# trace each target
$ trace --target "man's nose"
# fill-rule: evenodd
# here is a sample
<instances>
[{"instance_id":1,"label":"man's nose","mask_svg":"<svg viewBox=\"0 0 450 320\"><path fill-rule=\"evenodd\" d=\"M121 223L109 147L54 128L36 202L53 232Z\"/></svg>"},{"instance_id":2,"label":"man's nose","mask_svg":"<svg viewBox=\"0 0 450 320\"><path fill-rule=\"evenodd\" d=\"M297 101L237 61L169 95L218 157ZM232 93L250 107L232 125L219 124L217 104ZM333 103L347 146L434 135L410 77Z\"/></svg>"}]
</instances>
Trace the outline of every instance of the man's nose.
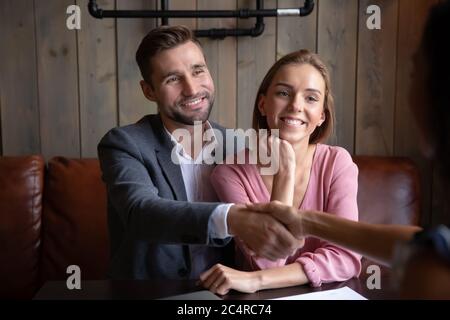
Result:
<instances>
[{"instance_id":1,"label":"man's nose","mask_svg":"<svg viewBox=\"0 0 450 320\"><path fill-rule=\"evenodd\" d=\"M186 77L183 84L183 95L188 96L193 96L197 94L198 92L198 86L195 80L191 77Z\"/></svg>"}]
</instances>

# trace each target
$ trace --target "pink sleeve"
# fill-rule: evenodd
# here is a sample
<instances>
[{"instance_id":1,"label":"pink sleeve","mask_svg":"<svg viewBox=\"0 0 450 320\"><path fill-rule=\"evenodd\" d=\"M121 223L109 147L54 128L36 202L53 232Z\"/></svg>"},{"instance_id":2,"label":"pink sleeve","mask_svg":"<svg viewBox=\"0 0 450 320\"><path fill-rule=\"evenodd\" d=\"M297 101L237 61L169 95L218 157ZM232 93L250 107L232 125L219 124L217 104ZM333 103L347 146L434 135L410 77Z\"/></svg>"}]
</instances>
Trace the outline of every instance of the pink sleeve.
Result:
<instances>
[{"instance_id":1,"label":"pink sleeve","mask_svg":"<svg viewBox=\"0 0 450 320\"><path fill-rule=\"evenodd\" d=\"M242 204L251 203L251 201L245 186L244 177L239 174L238 169L231 165L217 165L211 175L211 183L220 201L229 203ZM242 240L235 236L236 252L236 256L237 264L241 266L244 270L258 270L272 268L285 265L286 259L281 259L274 261L269 260L261 257L255 256L254 252L247 247Z\"/></svg>"},{"instance_id":2,"label":"pink sleeve","mask_svg":"<svg viewBox=\"0 0 450 320\"><path fill-rule=\"evenodd\" d=\"M336 281L344 281L359 275L361 268L361 256L357 254L324 241L320 241L320 246L313 252L304 252L296 261L301 264L312 286L317 287L324 283ZM334 164L334 168L326 168L333 170L329 192L326 204L324 211L350 220L358 220L357 196L358 180L358 168L353 162L350 155L342 149L337 155Z\"/></svg>"}]
</instances>

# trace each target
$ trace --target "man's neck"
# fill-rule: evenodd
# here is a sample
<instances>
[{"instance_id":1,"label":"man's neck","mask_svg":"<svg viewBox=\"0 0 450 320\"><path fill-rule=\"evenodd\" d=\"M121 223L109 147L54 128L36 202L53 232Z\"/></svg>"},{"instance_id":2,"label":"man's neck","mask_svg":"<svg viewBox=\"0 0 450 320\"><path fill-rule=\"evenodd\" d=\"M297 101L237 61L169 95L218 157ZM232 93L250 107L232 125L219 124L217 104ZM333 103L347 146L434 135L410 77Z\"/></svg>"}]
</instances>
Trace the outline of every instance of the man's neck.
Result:
<instances>
[{"instance_id":1,"label":"man's neck","mask_svg":"<svg viewBox=\"0 0 450 320\"><path fill-rule=\"evenodd\" d=\"M183 129L190 136L176 141L183 147L184 150L191 158L196 159L202 148L204 144L203 137L204 132L210 127L207 121L204 122L199 125L188 125L174 121L161 118L164 126L171 134L178 129Z\"/></svg>"}]
</instances>

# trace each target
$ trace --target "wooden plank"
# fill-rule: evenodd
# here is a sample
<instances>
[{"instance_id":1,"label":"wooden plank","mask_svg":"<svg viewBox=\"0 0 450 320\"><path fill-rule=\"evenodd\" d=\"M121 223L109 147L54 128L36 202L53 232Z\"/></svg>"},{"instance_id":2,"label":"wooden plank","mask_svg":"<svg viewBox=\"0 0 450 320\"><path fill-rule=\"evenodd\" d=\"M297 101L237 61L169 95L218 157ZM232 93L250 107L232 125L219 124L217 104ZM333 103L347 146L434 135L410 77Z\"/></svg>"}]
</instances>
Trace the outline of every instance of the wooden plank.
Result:
<instances>
[{"instance_id":1,"label":"wooden plank","mask_svg":"<svg viewBox=\"0 0 450 320\"><path fill-rule=\"evenodd\" d=\"M252 122L253 108L257 90L263 78L276 59L276 18L264 18L265 28L264 33L258 37L238 37L238 50L237 93L237 127L244 129L251 128ZM238 9L254 8L256 2L249 0L238 0ZM255 24L255 19L238 20L238 26L241 28L252 28ZM275 0L264 1L265 8L276 8L277 4Z\"/></svg>"},{"instance_id":2,"label":"wooden plank","mask_svg":"<svg viewBox=\"0 0 450 320\"><path fill-rule=\"evenodd\" d=\"M40 153L39 115L37 83L36 48L35 35L34 6L33 1L27 0L7 0L0 2L0 23L1 37L0 55L2 58L0 64L0 105L1 109L0 124L1 134L0 138L1 144L0 149L3 155L23 155Z\"/></svg>"},{"instance_id":3,"label":"wooden plank","mask_svg":"<svg viewBox=\"0 0 450 320\"><path fill-rule=\"evenodd\" d=\"M431 205L432 167L429 161L425 160L420 151L418 143L419 139L417 125L409 107L409 89L411 85L411 75L413 68L412 56L416 51L419 45L427 15L429 9L437 0L430 1L412 0L399 0L399 19L398 40L397 61L399 61L397 68L397 79L396 84L397 92L396 97L394 154L400 156L407 156L413 159L420 169L423 206L423 210L421 222L422 225L428 225L432 222Z\"/></svg>"},{"instance_id":4,"label":"wooden plank","mask_svg":"<svg viewBox=\"0 0 450 320\"><path fill-rule=\"evenodd\" d=\"M120 126L134 123L147 114L157 112L157 108L156 104L147 100L143 94L139 83L142 78L137 64L135 60L135 54L138 47L144 36L152 29L156 26L156 19L142 19L138 18L128 19L117 19L117 41L116 43L117 49L118 95L119 121ZM116 8L124 10L136 10L143 9L152 10L156 9L156 0L132 0L122 1L116 0Z\"/></svg>"},{"instance_id":5,"label":"wooden plank","mask_svg":"<svg viewBox=\"0 0 450 320\"><path fill-rule=\"evenodd\" d=\"M78 81L77 70L77 54L76 31L66 29L66 22L68 15L65 14L67 7L74 2L66 0L64 1L35 1L36 19L36 27L38 66L38 82L39 94L41 143L43 155L48 158L58 155L70 157L80 157L79 120Z\"/></svg>"},{"instance_id":6,"label":"wooden plank","mask_svg":"<svg viewBox=\"0 0 450 320\"><path fill-rule=\"evenodd\" d=\"M277 60L288 53L302 49L307 49L313 52L317 52L317 23L318 11L317 9L320 4L321 1L315 1L315 8L307 17L281 17L277 19ZM278 8L297 8L301 5L303 5L303 1L293 0L278 0Z\"/></svg>"},{"instance_id":7,"label":"wooden plank","mask_svg":"<svg viewBox=\"0 0 450 320\"><path fill-rule=\"evenodd\" d=\"M236 66L237 60L237 41L236 37L227 37L222 40L218 40L206 38L200 38L207 62L208 67L212 75L215 86L215 102L210 116L210 120L215 121L228 128L234 128L236 125L236 84L237 70ZM221 28L232 29L237 27L237 23L236 19L198 19L197 26L200 29ZM236 1L220 1L198 0L197 7L200 10L235 10L237 6Z\"/></svg>"},{"instance_id":8,"label":"wooden plank","mask_svg":"<svg viewBox=\"0 0 450 320\"><path fill-rule=\"evenodd\" d=\"M114 19L96 19L89 15L87 8L88 0L78 0L77 3L81 8L81 16L85 19L82 22L82 28L78 32L79 77L80 93L80 118L81 140L81 157L97 157L97 144L105 133L113 127L117 126L117 97L116 86L117 82L116 71L115 21ZM101 9L114 10L114 0L97 1Z\"/></svg>"},{"instance_id":9,"label":"wooden plank","mask_svg":"<svg viewBox=\"0 0 450 320\"><path fill-rule=\"evenodd\" d=\"M356 121L355 146L356 154L377 155L393 155L394 127L395 93L397 37L398 13L398 0L361 0L359 14L358 61L356 111L357 116ZM369 30L366 24L369 16L366 12L368 5L378 5L381 10L381 30Z\"/></svg>"},{"instance_id":10,"label":"wooden plank","mask_svg":"<svg viewBox=\"0 0 450 320\"><path fill-rule=\"evenodd\" d=\"M333 145L338 145L347 149L350 153L354 153L355 111L356 77L357 43L358 4L356 1L340 0L320 0L316 9L318 12L318 36L317 43L319 55L329 68L331 76L331 87L334 95L335 109L335 116L336 120L334 133L327 142Z\"/></svg>"},{"instance_id":11,"label":"wooden plank","mask_svg":"<svg viewBox=\"0 0 450 320\"><path fill-rule=\"evenodd\" d=\"M196 10L197 8L197 1L195 0L168 0L168 4L169 10ZM168 23L170 24L168 25L183 25L188 27L194 30L197 28L197 19L187 18L170 18Z\"/></svg>"}]
</instances>

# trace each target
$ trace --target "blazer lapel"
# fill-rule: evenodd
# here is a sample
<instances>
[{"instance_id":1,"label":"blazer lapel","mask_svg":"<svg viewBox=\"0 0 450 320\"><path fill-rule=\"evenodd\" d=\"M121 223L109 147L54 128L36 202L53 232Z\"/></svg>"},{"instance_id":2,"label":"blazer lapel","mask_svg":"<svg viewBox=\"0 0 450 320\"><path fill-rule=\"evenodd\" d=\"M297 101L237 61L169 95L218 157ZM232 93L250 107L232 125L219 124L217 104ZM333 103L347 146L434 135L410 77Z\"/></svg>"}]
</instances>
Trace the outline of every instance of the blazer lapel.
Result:
<instances>
[{"instance_id":1,"label":"blazer lapel","mask_svg":"<svg viewBox=\"0 0 450 320\"><path fill-rule=\"evenodd\" d=\"M171 157L171 149L167 150L165 149L156 150L156 155L158 159L159 164L176 197L176 200L187 201L186 191L185 190L184 183L180 166L172 162Z\"/></svg>"},{"instance_id":2,"label":"blazer lapel","mask_svg":"<svg viewBox=\"0 0 450 320\"><path fill-rule=\"evenodd\" d=\"M187 197L184 185L184 183L180 166L174 163L171 159L171 155L173 144L169 137L166 133L159 115L150 116L150 121L154 136L156 137L157 142L155 147L155 151L158 162L166 179L171 187L176 200L187 201Z\"/></svg>"}]
</instances>

